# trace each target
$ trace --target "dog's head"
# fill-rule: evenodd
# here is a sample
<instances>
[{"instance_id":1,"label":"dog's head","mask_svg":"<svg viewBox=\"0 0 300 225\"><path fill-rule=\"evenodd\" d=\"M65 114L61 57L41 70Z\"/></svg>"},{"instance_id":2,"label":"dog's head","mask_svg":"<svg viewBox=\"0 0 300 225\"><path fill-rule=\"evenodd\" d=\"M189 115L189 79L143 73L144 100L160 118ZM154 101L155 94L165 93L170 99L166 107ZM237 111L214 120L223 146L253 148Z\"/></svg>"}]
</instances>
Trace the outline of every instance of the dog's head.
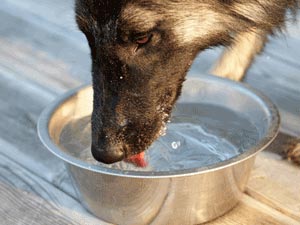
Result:
<instances>
[{"instance_id":1,"label":"dog's head","mask_svg":"<svg viewBox=\"0 0 300 225\"><path fill-rule=\"evenodd\" d=\"M150 0L78 0L76 4L77 23L87 38L91 49L92 59L92 70L94 94L94 107L92 117L92 152L96 160L107 163L112 163L142 152L159 136L167 121L173 106L180 93L182 84L187 71L199 50L218 43L223 37L218 33L218 29L214 27L214 32L210 32L215 20L215 16L207 14L201 17L201 8L194 5L188 6L180 1ZM192 22L202 20L202 27ZM205 12L210 12L208 8ZM198 29L203 29L202 33Z\"/></svg>"}]
</instances>

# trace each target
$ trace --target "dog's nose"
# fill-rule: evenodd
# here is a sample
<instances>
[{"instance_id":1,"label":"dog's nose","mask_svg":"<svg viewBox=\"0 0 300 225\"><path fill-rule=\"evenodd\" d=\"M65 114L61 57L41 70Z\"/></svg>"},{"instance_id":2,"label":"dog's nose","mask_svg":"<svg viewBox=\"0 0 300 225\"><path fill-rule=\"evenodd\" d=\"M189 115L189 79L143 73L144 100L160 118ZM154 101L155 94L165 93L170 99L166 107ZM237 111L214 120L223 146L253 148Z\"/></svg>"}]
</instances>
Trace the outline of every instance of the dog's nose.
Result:
<instances>
[{"instance_id":1,"label":"dog's nose","mask_svg":"<svg viewBox=\"0 0 300 225\"><path fill-rule=\"evenodd\" d=\"M122 149L122 146L120 145L110 146L105 148L97 147L99 146L94 146L92 145L91 149L93 157L98 161L103 163L110 164L123 160L125 155Z\"/></svg>"}]
</instances>

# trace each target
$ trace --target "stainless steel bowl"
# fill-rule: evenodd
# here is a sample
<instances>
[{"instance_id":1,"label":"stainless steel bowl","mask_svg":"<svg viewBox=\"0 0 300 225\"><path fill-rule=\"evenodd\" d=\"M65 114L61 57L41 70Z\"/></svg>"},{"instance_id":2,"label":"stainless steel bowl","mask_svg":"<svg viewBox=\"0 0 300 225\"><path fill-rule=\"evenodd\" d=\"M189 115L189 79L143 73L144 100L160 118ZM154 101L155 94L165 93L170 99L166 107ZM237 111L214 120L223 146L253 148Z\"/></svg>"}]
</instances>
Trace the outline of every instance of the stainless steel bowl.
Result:
<instances>
[{"instance_id":1,"label":"stainless steel bowl","mask_svg":"<svg viewBox=\"0 0 300 225\"><path fill-rule=\"evenodd\" d=\"M184 102L190 102L213 103L220 106L225 106L240 114L249 118L258 128L261 138L256 144L242 154L230 159L210 166L192 169L163 172L132 171L128 172L92 165L73 157L67 152L58 147L59 138L62 130L71 119L84 117L90 115L92 110L92 89L89 85L72 91L57 100L44 111L39 119L38 128L39 136L46 147L54 154L65 162L70 175L73 179L80 198L85 206L98 217L108 222L119 224L164 224L180 225L189 224L197 224L211 220L227 212L237 204L245 187L257 153L265 148L270 144L277 134L279 126L279 117L277 109L265 96L243 84L207 75L203 75L198 78L190 78L185 82L182 95L179 101Z\"/></svg>"}]
</instances>

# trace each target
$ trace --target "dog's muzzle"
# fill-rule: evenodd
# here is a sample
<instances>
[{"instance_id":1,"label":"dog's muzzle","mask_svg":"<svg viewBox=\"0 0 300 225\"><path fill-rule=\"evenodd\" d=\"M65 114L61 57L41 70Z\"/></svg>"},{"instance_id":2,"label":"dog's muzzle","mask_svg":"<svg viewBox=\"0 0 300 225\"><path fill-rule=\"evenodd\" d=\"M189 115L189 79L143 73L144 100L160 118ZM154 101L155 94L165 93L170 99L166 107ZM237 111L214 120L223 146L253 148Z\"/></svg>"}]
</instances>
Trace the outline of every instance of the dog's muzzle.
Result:
<instances>
[{"instance_id":1,"label":"dog's muzzle","mask_svg":"<svg viewBox=\"0 0 300 225\"><path fill-rule=\"evenodd\" d=\"M122 150L122 146L121 144L117 144L113 146L106 146L105 148L101 148L101 146L96 146L92 145L91 149L93 157L98 161L103 163L110 164L120 161L124 159L125 155L124 151Z\"/></svg>"}]
</instances>

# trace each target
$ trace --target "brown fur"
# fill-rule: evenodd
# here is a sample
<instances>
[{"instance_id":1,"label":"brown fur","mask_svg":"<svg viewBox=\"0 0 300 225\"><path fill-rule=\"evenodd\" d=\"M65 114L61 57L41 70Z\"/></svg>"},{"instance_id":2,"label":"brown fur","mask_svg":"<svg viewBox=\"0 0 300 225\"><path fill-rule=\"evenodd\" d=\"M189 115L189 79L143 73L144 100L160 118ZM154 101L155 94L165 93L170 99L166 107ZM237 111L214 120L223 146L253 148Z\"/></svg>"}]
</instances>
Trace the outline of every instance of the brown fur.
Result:
<instances>
[{"instance_id":1,"label":"brown fur","mask_svg":"<svg viewBox=\"0 0 300 225\"><path fill-rule=\"evenodd\" d=\"M159 132L167 121L173 106L181 91L181 87L188 69L198 52L215 46L222 45L227 47L222 57L213 70L214 74L236 80L241 80L255 57L263 48L269 34L273 34L278 30L283 29L286 20L293 19L299 6L297 0L188 0L184 1L174 0L77 0L76 5L77 20L79 27L85 34L89 42L93 63L94 108L92 119L92 151L95 158L100 161L110 163L120 160L143 151L159 136ZM147 40L142 45L138 40Z\"/></svg>"}]
</instances>

